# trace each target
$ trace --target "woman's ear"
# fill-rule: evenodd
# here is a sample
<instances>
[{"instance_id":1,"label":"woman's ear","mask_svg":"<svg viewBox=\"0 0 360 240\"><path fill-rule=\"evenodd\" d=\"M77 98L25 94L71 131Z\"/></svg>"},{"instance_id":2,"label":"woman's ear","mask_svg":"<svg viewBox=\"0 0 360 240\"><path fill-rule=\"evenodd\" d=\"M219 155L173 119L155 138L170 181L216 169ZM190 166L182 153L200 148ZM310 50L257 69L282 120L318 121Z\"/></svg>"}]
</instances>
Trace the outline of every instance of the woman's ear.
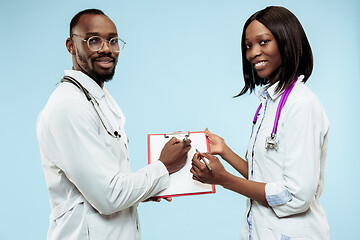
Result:
<instances>
[{"instance_id":1,"label":"woman's ear","mask_svg":"<svg viewBox=\"0 0 360 240\"><path fill-rule=\"evenodd\" d=\"M69 53L73 55L75 55L75 52L73 40L71 38L67 38L66 41L66 47Z\"/></svg>"}]
</instances>

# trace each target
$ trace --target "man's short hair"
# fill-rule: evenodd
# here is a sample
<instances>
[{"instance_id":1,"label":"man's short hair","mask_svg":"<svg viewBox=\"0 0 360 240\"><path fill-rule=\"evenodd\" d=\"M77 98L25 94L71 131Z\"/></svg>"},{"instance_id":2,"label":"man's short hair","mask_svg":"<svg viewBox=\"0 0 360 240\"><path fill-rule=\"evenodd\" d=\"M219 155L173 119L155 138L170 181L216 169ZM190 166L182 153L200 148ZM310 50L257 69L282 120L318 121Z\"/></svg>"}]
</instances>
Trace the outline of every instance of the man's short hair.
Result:
<instances>
[{"instance_id":1,"label":"man's short hair","mask_svg":"<svg viewBox=\"0 0 360 240\"><path fill-rule=\"evenodd\" d=\"M76 26L81 16L86 14L91 15L102 15L106 16L101 10L97 9L86 9L77 13L72 19L70 23L70 37L72 36L74 27Z\"/></svg>"}]
</instances>

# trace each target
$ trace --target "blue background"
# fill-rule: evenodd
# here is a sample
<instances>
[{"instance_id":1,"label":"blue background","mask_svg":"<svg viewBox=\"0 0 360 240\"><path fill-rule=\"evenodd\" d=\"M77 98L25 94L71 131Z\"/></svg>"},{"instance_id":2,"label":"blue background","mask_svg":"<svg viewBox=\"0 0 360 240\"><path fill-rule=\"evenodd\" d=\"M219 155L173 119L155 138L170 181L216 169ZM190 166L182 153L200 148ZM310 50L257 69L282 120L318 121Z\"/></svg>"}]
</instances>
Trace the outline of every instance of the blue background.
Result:
<instances>
[{"instance_id":1,"label":"blue background","mask_svg":"<svg viewBox=\"0 0 360 240\"><path fill-rule=\"evenodd\" d=\"M329 221L332 239L355 239L359 234L359 221L360 209L357 201L360 197L358 186L360 182L358 149L359 124L360 120L357 94L359 90L360 3L356 0L328 1L305 0L301 1L225 1L197 0L167 1L163 0L141 1L95 1L91 0L75 1L71 0L55 1L1 1L0 30L1 107L0 128L1 135L0 202L0 239L45 239L48 226L49 200L41 165L40 156L35 131L36 118L63 74L63 70L72 68L71 57L65 47L70 19L79 11L86 8L100 8L116 23L120 36L128 43L120 55L115 77L106 87L117 101L127 117L126 131L130 139L130 155L134 172L147 164L147 134L169 132L180 130L199 131L206 127L223 137L234 151L243 156L247 145L253 115L258 105L255 94L232 99L243 88L240 47L240 40L243 24L251 14L269 5L284 5L299 18L306 32L313 50L315 63L313 74L307 84L321 100L331 122L330 138L326 172L325 188L321 201ZM139 208L143 239L238 239L245 208L245 197L217 186L217 194L174 198L172 203L141 203ZM236 174L229 166L224 164L229 171Z\"/></svg>"}]
</instances>

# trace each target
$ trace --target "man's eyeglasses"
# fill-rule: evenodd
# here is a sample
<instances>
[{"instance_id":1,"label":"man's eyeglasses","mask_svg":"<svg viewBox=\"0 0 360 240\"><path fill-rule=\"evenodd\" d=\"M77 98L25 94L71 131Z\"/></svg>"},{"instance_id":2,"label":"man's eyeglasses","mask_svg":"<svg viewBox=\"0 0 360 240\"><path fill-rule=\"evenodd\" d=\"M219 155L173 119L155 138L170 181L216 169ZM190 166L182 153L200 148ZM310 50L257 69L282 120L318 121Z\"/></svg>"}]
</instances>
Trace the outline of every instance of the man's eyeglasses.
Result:
<instances>
[{"instance_id":1,"label":"man's eyeglasses","mask_svg":"<svg viewBox=\"0 0 360 240\"><path fill-rule=\"evenodd\" d=\"M87 39L81 39L82 41L87 42L87 44L90 50L95 51L99 51L103 46L105 41L107 41L111 50L115 52L120 52L124 47L126 43L122 39L118 37L114 37L109 40L106 40L102 38L99 36L92 36ZM83 37L83 36L76 34L72 34L72 36L74 36Z\"/></svg>"}]
</instances>

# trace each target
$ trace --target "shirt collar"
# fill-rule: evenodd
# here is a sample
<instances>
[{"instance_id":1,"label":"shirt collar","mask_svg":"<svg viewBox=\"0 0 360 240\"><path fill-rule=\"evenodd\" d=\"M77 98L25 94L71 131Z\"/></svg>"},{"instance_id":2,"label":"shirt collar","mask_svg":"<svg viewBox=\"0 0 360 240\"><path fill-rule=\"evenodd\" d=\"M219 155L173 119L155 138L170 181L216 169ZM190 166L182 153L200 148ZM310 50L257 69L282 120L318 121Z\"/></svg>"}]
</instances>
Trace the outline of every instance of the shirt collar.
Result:
<instances>
[{"instance_id":1,"label":"shirt collar","mask_svg":"<svg viewBox=\"0 0 360 240\"><path fill-rule=\"evenodd\" d=\"M75 78L91 95L98 99L102 98L105 94L103 89L91 78L87 75L80 71L74 70L65 70L65 75Z\"/></svg>"},{"instance_id":2,"label":"shirt collar","mask_svg":"<svg viewBox=\"0 0 360 240\"><path fill-rule=\"evenodd\" d=\"M277 93L275 91L279 83L278 81L271 86L268 85L264 87L259 90L259 96L264 98L268 98L269 97L273 100L274 100L280 96L282 95L283 91L281 91ZM297 80L296 85L304 79L304 75L300 75Z\"/></svg>"}]
</instances>

